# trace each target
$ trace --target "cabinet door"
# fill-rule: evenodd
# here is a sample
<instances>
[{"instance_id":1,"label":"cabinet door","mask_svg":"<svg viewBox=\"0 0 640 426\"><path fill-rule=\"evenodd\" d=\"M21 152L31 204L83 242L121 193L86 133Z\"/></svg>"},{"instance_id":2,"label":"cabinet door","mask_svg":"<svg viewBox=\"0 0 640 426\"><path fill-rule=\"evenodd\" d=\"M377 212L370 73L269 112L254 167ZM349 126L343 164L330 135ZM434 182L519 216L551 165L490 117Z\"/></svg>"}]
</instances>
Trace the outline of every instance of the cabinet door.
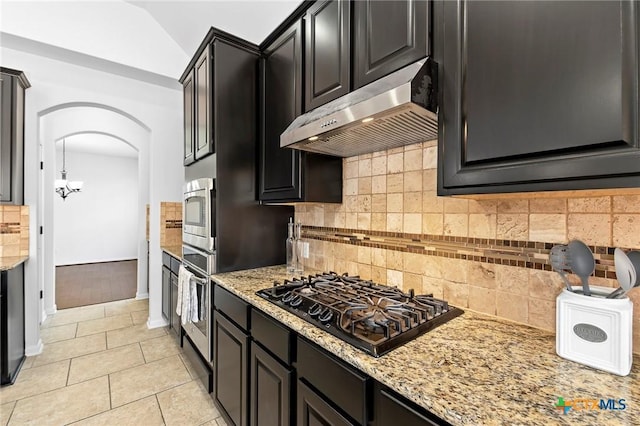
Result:
<instances>
[{"instance_id":1,"label":"cabinet door","mask_svg":"<svg viewBox=\"0 0 640 426\"><path fill-rule=\"evenodd\" d=\"M640 147L638 139L638 34L639 8L636 2L583 1L454 2L440 1L434 4L436 26L434 55L440 64L441 98L439 121L438 191L440 195L453 194L603 188L637 186L640 169Z\"/></svg>"},{"instance_id":2,"label":"cabinet door","mask_svg":"<svg viewBox=\"0 0 640 426\"><path fill-rule=\"evenodd\" d=\"M291 394L291 382L293 374L291 370L281 364L258 345L252 342L251 347L251 388L250 392L251 426L290 426L292 417Z\"/></svg>"},{"instance_id":3,"label":"cabinet door","mask_svg":"<svg viewBox=\"0 0 640 426\"><path fill-rule=\"evenodd\" d=\"M294 199L300 199L302 195L301 186L301 152L296 150L280 148L280 135L287 127L302 111L302 24L299 20L265 50L265 55L262 61L262 122L260 186L260 199L264 201Z\"/></svg>"},{"instance_id":4,"label":"cabinet door","mask_svg":"<svg viewBox=\"0 0 640 426\"><path fill-rule=\"evenodd\" d=\"M354 1L354 21L355 25L354 38L354 90L420 59L428 55L429 51L429 42L430 24L428 2L423 0L385 1L372 0Z\"/></svg>"},{"instance_id":5,"label":"cabinet door","mask_svg":"<svg viewBox=\"0 0 640 426\"><path fill-rule=\"evenodd\" d=\"M170 308L171 300L170 302L171 286L171 274L170 269L163 266L162 269L162 316L168 321L171 319Z\"/></svg>"},{"instance_id":6,"label":"cabinet door","mask_svg":"<svg viewBox=\"0 0 640 426\"><path fill-rule=\"evenodd\" d=\"M309 111L349 92L350 64L350 2L346 0L326 0L316 2L307 12L305 19L306 30L305 35L305 111Z\"/></svg>"},{"instance_id":7,"label":"cabinet door","mask_svg":"<svg viewBox=\"0 0 640 426\"><path fill-rule=\"evenodd\" d=\"M169 305L170 313L170 326L179 337L181 333L180 330L181 326L180 321L180 315L179 317L176 310L177 306L178 282L178 276L172 273L171 272L170 281L171 285L170 296L170 307Z\"/></svg>"},{"instance_id":8,"label":"cabinet door","mask_svg":"<svg viewBox=\"0 0 640 426\"><path fill-rule=\"evenodd\" d=\"M13 109L12 104L12 85L13 79L10 75L4 74L0 74L0 132L0 202L12 202L11 194L12 158L12 113Z\"/></svg>"},{"instance_id":9,"label":"cabinet door","mask_svg":"<svg viewBox=\"0 0 640 426\"><path fill-rule=\"evenodd\" d=\"M13 383L15 380L20 367L24 359L25 347L24 296L24 263L7 271L2 271L0 279L0 293L2 293L2 306L0 310L4 316L2 319L2 327L0 330L0 363L2 372L0 380L1 384Z\"/></svg>"},{"instance_id":10,"label":"cabinet door","mask_svg":"<svg viewBox=\"0 0 640 426\"><path fill-rule=\"evenodd\" d=\"M222 410L235 426L248 426L248 362L249 336L224 317L219 311L214 311L214 397Z\"/></svg>"},{"instance_id":11,"label":"cabinet door","mask_svg":"<svg viewBox=\"0 0 640 426\"><path fill-rule=\"evenodd\" d=\"M350 422L319 395L312 390L304 381L298 379L297 392L297 425L302 426L345 426L355 424Z\"/></svg>"},{"instance_id":12,"label":"cabinet door","mask_svg":"<svg viewBox=\"0 0 640 426\"><path fill-rule=\"evenodd\" d=\"M214 152L213 129L212 116L213 118L212 85L212 56L210 44L204 51L198 59L195 65L195 105L196 109L195 114L196 121L195 142L195 159L198 160Z\"/></svg>"},{"instance_id":13,"label":"cabinet door","mask_svg":"<svg viewBox=\"0 0 640 426\"><path fill-rule=\"evenodd\" d=\"M183 82L183 91L184 127L184 166L189 165L195 161L194 143L195 125L195 71L193 69Z\"/></svg>"}]
</instances>

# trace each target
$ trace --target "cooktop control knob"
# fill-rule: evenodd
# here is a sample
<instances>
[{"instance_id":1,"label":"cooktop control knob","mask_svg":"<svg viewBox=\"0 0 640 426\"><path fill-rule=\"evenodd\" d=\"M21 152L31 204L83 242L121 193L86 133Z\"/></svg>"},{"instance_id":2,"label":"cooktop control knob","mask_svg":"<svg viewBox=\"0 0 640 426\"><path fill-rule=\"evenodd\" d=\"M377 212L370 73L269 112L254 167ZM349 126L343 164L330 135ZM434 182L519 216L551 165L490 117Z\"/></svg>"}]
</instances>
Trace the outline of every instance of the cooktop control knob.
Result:
<instances>
[{"instance_id":1,"label":"cooktop control knob","mask_svg":"<svg viewBox=\"0 0 640 426\"><path fill-rule=\"evenodd\" d=\"M295 295L290 302L290 306L294 307L298 307L303 301L302 297L299 295Z\"/></svg>"},{"instance_id":2,"label":"cooktop control knob","mask_svg":"<svg viewBox=\"0 0 640 426\"><path fill-rule=\"evenodd\" d=\"M324 309L318 318L322 323L326 323L330 321L331 320L333 316L333 312L328 308Z\"/></svg>"},{"instance_id":3,"label":"cooktop control knob","mask_svg":"<svg viewBox=\"0 0 640 426\"><path fill-rule=\"evenodd\" d=\"M316 316L320 314L322 312L323 306L317 303L315 303L309 308L308 313L312 316Z\"/></svg>"}]
</instances>

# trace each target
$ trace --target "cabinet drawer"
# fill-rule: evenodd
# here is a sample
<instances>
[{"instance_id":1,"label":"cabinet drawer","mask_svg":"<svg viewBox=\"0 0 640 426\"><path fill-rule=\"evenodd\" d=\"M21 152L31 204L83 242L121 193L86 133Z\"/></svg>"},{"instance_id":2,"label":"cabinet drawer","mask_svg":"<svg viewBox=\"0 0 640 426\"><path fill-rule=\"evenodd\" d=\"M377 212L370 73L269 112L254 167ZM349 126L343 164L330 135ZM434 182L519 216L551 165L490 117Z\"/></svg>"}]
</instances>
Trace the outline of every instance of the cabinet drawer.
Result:
<instances>
[{"instance_id":1,"label":"cabinet drawer","mask_svg":"<svg viewBox=\"0 0 640 426\"><path fill-rule=\"evenodd\" d=\"M181 264L181 261L178 259L171 257L170 260L170 268L172 273L178 275L179 273L179 268Z\"/></svg>"},{"instance_id":2,"label":"cabinet drawer","mask_svg":"<svg viewBox=\"0 0 640 426\"><path fill-rule=\"evenodd\" d=\"M234 322L246 332L249 328L249 323L250 305L217 284L214 288L214 304L217 310L222 312L226 316Z\"/></svg>"},{"instance_id":3,"label":"cabinet drawer","mask_svg":"<svg viewBox=\"0 0 640 426\"><path fill-rule=\"evenodd\" d=\"M165 266L168 268L172 267L171 266L171 256L165 252L163 250L162 255L162 260L163 266Z\"/></svg>"},{"instance_id":4,"label":"cabinet drawer","mask_svg":"<svg viewBox=\"0 0 640 426\"><path fill-rule=\"evenodd\" d=\"M375 409L375 426L391 426L395 425L412 426L427 426L450 425L448 423L410 401L384 386L376 382L375 387L374 405Z\"/></svg>"},{"instance_id":5,"label":"cabinet drawer","mask_svg":"<svg viewBox=\"0 0 640 426\"><path fill-rule=\"evenodd\" d=\"M275 320L269 317L265 314L255 309L251 309L251 333L254 340L258 342L287 365L291 365L293 356L294 336L292 332L285 327L281 325Z\"/></svg>"},{"instance_id":6,"label":"cabinet drawer","mask_svg":"<svg viewBox=\"0 0 640 426\"><path fill-rule=\"evenodd\" d=\"M186 334L183 338L183 352L188 360L198 378L203 384L210 394L213 390L213 375L212 371L205 361L203 360L195 346Z\"/></svg>"},{"instance_id":7,"label":"cabinet drawer","mask_svg":"<svg viewBox=\"0 0 640 426\"><path fill-rule=\"evenodd\" d=\"M298 337L297 346L297 368L298 376L304 379L361 425L366 423L368 419L367 410L367 397L370 378L312 344Z\"/></svg>"}]
</instances>

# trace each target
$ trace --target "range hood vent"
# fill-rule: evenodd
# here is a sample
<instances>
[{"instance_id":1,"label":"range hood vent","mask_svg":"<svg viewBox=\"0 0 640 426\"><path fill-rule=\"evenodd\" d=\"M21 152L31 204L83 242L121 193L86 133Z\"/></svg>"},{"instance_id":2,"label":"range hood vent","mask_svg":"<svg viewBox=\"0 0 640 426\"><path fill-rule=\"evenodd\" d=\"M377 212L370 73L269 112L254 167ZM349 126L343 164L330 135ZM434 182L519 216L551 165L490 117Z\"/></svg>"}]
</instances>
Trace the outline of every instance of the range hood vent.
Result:
<instances>
[{"instance_id":1,"label":"range hood vent","mask_svg":"<svg viewBox=\"0 0 640 426\"><path fill-rule=\"evenodd\" d=\"M437 64L429 58L425 58L340 98L315 109L295 119L280 137L281 147L286 147L342 157L347 157L384 150L435 139L437 135Z\"/></svg>"}]
</instances>

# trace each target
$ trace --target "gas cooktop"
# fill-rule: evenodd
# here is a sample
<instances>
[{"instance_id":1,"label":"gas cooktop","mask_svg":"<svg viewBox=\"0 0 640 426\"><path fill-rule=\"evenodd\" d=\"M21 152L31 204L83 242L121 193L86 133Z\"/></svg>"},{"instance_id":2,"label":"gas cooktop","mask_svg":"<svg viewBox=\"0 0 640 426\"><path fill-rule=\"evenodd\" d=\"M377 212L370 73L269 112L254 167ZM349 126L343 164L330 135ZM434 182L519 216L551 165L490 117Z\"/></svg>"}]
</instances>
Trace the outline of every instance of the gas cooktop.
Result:
<instances>
[{"instance_id":1,"label":"gas cooktop","mask_svg":"<svg viewBox=\"0 0 640 426\"><path fill-rule=\"evenodd\" d=\"M272 287L260 290L256 294L322 329L376 357L380 356L418 336L462 314L462 310L430 295L415 295L412 289L407 294L398 288L376 284L371 281L361 279L357 276L351 276L330 272L285 281L281 283L275 282Z\"/></svg>"}]
</instances>

